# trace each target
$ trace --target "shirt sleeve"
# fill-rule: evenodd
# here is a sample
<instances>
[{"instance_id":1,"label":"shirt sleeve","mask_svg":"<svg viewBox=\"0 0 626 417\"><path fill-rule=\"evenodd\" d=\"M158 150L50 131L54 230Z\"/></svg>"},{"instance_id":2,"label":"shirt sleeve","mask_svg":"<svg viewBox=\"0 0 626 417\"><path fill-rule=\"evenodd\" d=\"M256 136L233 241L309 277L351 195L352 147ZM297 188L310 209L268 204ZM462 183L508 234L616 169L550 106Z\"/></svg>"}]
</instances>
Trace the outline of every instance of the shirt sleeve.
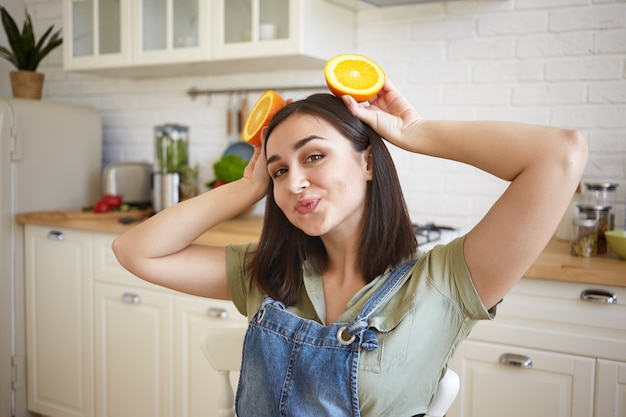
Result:
<instances>
[{"instance_id":1,"label":"shirt sleeve","mask_svg":"<svg viewBox=\"0 0 626 417\"><path fill-rule=\"evenodd\" d=\"M495 318L496 311L496 307L487 310L482 301L474 285L464 257L463 246L465 239L465 235L445 245L437 246L433 248L429 255L430 259L429 266L431 278L437 287L441 290L449 293L451 297L455 299L468 318L475 320L489 320Z\"/></svg>"},{"instance_id":2,"label":"shirt sleeve","mask_svg":"<svg viewBox=\"0 0 626 417\"><path fill-rule=\"evenodd\" d=\"M241 314L248 316L247 305L248 293L250 286L250 277L247 271L247 264L252 254L256 248L256 244L246 244L244 245L229 245L227 248L226 262L228 286L233 303Z\"/></svg>"}]
</instances>

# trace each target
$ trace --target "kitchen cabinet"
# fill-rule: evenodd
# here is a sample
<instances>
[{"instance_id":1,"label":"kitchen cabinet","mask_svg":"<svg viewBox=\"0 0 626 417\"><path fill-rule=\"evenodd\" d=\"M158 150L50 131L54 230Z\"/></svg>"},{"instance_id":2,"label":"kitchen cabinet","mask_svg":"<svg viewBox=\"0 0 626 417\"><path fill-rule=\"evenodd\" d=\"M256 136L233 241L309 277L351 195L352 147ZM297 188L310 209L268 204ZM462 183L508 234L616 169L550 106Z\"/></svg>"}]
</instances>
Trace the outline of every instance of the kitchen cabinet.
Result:
<instances>
[{"instance_id":1,"label":"kitchen cabinet","mask_svg":"<svg viewBox=\"0 0 626 417\"><path fill-rule=\"evenodd\" d=\"M95 287L95 383L97 403L96 417L131 416L151 416L160 417L173 416L173 340L172 315L173 309L171 296L157 292L125 286L109 285L97 283Z\"/></svg>"},{"instance_id":2,"label":"kitchen cabinet","mask_svg":"<svg viewBox=\"0 0 626 417\"><path fill-rule=\"evenodd\" d=\"M626 397L626 288L610 286L592 286L585 284L547 281L523 278L499 306L495 321L478 323L469 336L459 347L449 365L459 374L462 382L459 395L448 413L448 417L492 417L506 415L512 417L532 415L539 417L601 417L624 416Z\"/></svg>"},{"instance_id":3,"label":"kitchen cabinet","mask_svg":"<svg viewBox=\"0 0 626 417\"><path fill-rule=\"evenodd\" d=\"M131 61L131 21L132 2L119 0L63 0L63 31L64 69L68 70L106 68L128 66Z\"/></svg>"},{"instance_id":4,"label":"kitchen cabinet","mask_svg":"<svg viewBox=\"0 0 626 417\"><path fill-rule=\"evenodd\" d=\"M175 373L175 380L176 416L186 417L218 415L217 389L207 389L207 387L219 387L219 380L217 372L212 369L200 348L200 339L208 327L220 327L247 326L247 319L239 313L230 301L212 300L197 297L177 296L175 300L175 316L176 324L175 345L176 354ZM235 384L237 375L232 375Z\"/></svg>"},{"instance_id":5,"label":"kitchen cabinet","mask_svg":"<svg viewBox=\"0 0 626 417\"><path fill-rule=\"evenodd\" d=\"M49 417L178 416L196 417L217 414L217 373L211 369L200 348L200 338L205 329L212 326L247 326L247 319L239 313L230 301L207 299L174 292L143 281L120 267L110 247L116 234L80 231L27 224L25 230L28 392L29 410ZM217 239L221 242L230 238L220 234Z\"/></svg>"},{"instance_id":6,"label":"kitchen cabinet","mask_svg":"<svg viewBox=\"0 0 626 417\"><path fill-rule=\"evenodd\" d=\"M322 68L326 60L335 55L354 50L355 12L324 0L136 0L129 1L113 0L64 0L64 69L71 71L88 71L104 75L130 77L163 76Z\"/></svg>"},{"instance_id":7,"label":"kitchen cabinet","mask_svg":"<svg viewBox=\"0 0 626 417\"><path fill-rule=\"evenodd\" d=\"M309 57L313 62L320 60L325 61L334 55L351 51L354 47L352 43L354 26L353 12L322 0L221 0L216 2L215 24L216 32L214 50L214 59L231 59L271 57L278 60L280 57L299 56Z\"/></svg>"},{"instance_id":8,"label":"kitchen cabinet","mask_svg":"<svg viewBox=\"0 0 626 417\"><path fill-rule=\"evenodd\" d=\"M462 376L461 383L464 394L457 399L458 407L461 412L457 414L450 412L449 416L512 417L540 416L549 417L589 417L593 414L594 391L595 359L589 358L496 344L468 341L462 344L458 353L461 359L450 366Z\"/></svg>"},{"instance_id":9,"label":"kitchen cabinet","mask_svg":"<svg viewBox=\"0 0 626 417\"><path fill-rule=\"evenodd\" d=\"M619 362L603 360L598 360L597 390L598 394L595 410L595 417L622 417L626 416L626 362Z\"/></svg>"},{"instance_id":10,"label":"kitchen cabinet","mask_svg":"<svg viewBox=\"0 0 626 417\"><path fill-rule=\"evenodd\" d=\"M66 417L93 416L94 405L93 390L93 334L91 301L92 297L91 268L91 233L40 226L26 225L25 230L25 267L27 350L27 385L29 410L48 416Z\"/></svg>"},{"instance_id":11,"label":"kitchen cabinet","mask_svg":"<svg viewBox=\"0 0 626 417\"><path fill-rule=\"evenodd\" d=\"M211 2L195 0L137 0L133 3L137 9L131 12L133 27L131 38L132 42L132 65L161 64L166 64L204 60L209 59L212 22L209 22Z\"/></svg>"},{"instance_id":12,"label":"kitchen cabinet","mask_svg":"<svg viewBox=\"0 0 626 417\"><path fill-rule=\"evenodd\" d=\"M174 0L135 0L131 1L109 0L64 0L64 66L66 70L117 68L155 64L186 62L208 58L210 38L207 32L211 26L209 9L211 2L196 0L177 0L174 7Z\"/></svg>"}]
</instances>

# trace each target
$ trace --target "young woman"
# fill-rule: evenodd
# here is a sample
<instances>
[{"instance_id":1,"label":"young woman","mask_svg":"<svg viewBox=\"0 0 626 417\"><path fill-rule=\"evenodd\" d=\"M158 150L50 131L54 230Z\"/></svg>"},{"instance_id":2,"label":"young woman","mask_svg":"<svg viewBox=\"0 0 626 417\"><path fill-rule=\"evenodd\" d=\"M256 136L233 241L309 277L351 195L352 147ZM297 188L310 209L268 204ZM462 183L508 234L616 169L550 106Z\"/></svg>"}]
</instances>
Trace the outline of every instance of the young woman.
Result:
<instances>
[{"instance_id":1,"label":"young woman","mask_svg":"<svg viewBox=\"0 0 626 417\"><path fill-rule=\"evenodd\" d=\"M519 280L550 239L581 178L587 155L586 141L579 133L562 129L503 122L471 121L439 121L422 119L389 80L368 106L359 105L351 98L320 94L289 104L275 116L264 134L264 149L257 149L241 179L164 210L120 236L112 246L121 264L140 278L180 291L213 298L230 299L249 320L237 404L239 417L289 415L411 416L425 413L449 358L477 320L494 318L496 305ZM483 219L465 236L423 254L418 251L392 160L382 139L408 151L467 163L511 183ZM193 244L203 232L238 214L267 194L266 211L260 243L223 248Z\"/></svg>"}]
</instances>

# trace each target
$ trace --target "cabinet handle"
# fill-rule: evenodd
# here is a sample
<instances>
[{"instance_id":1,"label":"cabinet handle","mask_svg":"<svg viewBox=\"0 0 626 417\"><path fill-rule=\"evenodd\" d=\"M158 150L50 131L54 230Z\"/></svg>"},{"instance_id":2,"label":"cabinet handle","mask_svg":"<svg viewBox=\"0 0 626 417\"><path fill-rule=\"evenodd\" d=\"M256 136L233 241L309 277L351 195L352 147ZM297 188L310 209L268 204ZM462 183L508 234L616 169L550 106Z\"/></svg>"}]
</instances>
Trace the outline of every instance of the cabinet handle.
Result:
<instances>
[{"instance_id":1,"label":"cabinet handle","mask_svg":"<svg viewBox=\"0 0 626 417\"><path fill-rule=\"evenodd\" d=\"M229 316L228 312L226 309L217 307L209 307L207 311L207 315L212 318L221 319L227 319Z\"/></svg>"},{"instance_id":2,"label":"cabinet handle","mask_svg":"<svg viewBox=\"0 0 626 417\"><path fill-rule=\"evenodd\" d=\"M124 293L121 298L122 302L129 304L138 304L142 301L139 295L131 293Z\"/></svg>"},{"instance_id":3,"label":"cabinet handle","mask_svg":"<svg viewBox=\"0 0 626 417\"><path fill-rule=\"evenodd\" d=\"M617 295L608 291L595 289L587 289L582 291L580 296L581 300L591 302L595 302L613 304L617 304L618 300L617 299Z\"/></svg>"},{"instance_id":4,"label":"cabinet handle","mask_svg":"<svg viewBox=\"0 0 626 417\"><path fill-rule=\"evenodd\" d=\"M53 230L48 232L47 238L51 240L59 240L59 241L64 239L64 235L63 232Z\"/></svg>"},{"instance_id":5,"label":"cabinet handle","mask_svg":"<svg viewBox=\"0 0 626 417\"><path fill-rule=\"evenodd\" d=\"M519 367L525 369L530 369L534 366L531 358L525 355L510 353L505 353L500 356L499 360L500 364L510 366Z\"/></svg>"}]
</instances>

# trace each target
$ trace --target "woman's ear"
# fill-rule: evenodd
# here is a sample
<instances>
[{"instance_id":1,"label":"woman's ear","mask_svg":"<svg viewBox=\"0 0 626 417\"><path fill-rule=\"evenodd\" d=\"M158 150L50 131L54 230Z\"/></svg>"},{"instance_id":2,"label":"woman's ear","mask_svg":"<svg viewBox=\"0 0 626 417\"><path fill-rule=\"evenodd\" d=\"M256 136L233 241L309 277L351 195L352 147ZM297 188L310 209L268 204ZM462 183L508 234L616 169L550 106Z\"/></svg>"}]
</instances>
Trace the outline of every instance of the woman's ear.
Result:
<instances>
[{"instance_id":1,"label":"woman's ear","mask_svg":"<svg viewBox=\"0 0 626 417\"><path fill-rule=\"evenodd\" d=\"M365 150L364 155L366 164L367 176L368 181L371 181L373 178L374 165L372 148L371 145Z\"/></svg>"}]
</instances>

